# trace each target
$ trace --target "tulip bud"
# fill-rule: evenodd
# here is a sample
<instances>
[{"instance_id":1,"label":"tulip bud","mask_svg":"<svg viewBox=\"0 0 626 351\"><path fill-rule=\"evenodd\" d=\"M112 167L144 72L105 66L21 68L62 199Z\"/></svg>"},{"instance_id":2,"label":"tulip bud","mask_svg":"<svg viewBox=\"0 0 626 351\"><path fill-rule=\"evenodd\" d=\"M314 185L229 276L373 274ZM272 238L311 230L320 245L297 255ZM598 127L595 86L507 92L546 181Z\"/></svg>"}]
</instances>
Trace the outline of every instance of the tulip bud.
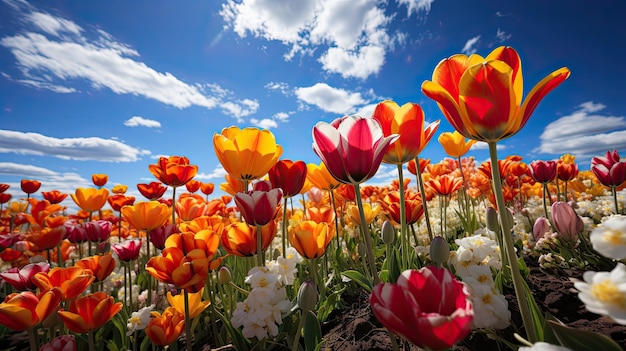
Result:
<instances>
[{"instance_id":1,"label":"tulip bud","mask_svg":"<svg viewBox=\"0 0 626 351\"><path fill-rule=\"evenodd\" d=\"M297 301L298 305L302 311L302 312L306 312L314 309L317 303L318 299L318 294L317 289L314 283L307 279L304 283L302 283L299 289L297 297Z\"/></svg>"},{"instance_id":2,"label":"tulip bud","mask_svg":"<svg viewBox=\"0 0 626 351\"><path fill-rule=\"evenodd\" d=\"M498 218L498 214L496 210L492 207L488 207L486 211L486 220L487 228L492 231L495 232L499 232L500 230L500 226Z\"/></svg>"},{"instance_id":3,"label":"tulip bud","mask_svg":"<svg viewBox=\"0 0 626 351\"><path fill-rule=\"evenodd\" d=\"M395 241L396 236L395 229L393 225L390 221L387 220L383 223L381 231L381 236L384 243L389 245L394 243Z\"/></svg>"},{"instance_id":4,"label":"tulip bud","mask_svg":"<svg viewBox=\"0 0 626 351\"><path fill-rule=\"evenodd\" d=\"M220 284L227 284L232 280L232 276L230 271L227 267L223 266L224 267L221 267L218 273L218 280Z\"/></svg>"},{"instance_id":5,"label":"tulip bud","mask_svg":"<svg viewBox=\"0 0 626 351\"><path fill-rule=\"evenodd\" d=\"M535 222L533 228L533 237L535 241L536 241L544 237L544 234L550 230L550 225L549 220L544 217L539 217Z\"/></svg>"},{"instance_id":6,"label":"tulip bud","mask_svg":"<svg viewBox=\"0 0 626 351\"><path fill-rule=\"evenodd\" d=\"M432 261L439 267L440 267L449 260L450 250L448 242L441 236L437 236L431 241L430 246L430 256Z\"/></svg>"},{"instance_id":7,"label":"tulip bud","mask_svg":"<svg viewBox=\"0 0 626 351\"><path fill-rule=\"evenodd\" d=\"M360 257L362 257L366 256L366 248L364 244L362 243L358 243L357 248L357 252Z\"/></svg>"}]
</instances>

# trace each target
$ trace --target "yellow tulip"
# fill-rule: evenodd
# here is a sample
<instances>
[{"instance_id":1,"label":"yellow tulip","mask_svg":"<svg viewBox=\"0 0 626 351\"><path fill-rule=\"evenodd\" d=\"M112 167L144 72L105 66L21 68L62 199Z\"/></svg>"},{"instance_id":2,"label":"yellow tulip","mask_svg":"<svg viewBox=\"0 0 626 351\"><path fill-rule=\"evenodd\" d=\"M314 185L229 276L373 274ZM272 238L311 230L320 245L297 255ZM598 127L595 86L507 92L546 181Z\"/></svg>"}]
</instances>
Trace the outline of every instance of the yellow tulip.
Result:
<instances>
[{"instance_id":1,"label":"yellow tulip","mask_svg":"<svg viewBox=\"0 0 626 351\"><path fill-rule=\"evenodd\" d=\"M372 204L366 201L363 205L363 209L365 216L366 223L367 225L371 224L380 212L382 207L377 203ZM350 205L347 209L347 213L351 221L357 225L361 225L360 217L359 212L358 206L354 205Z\"/></svg>"},{"instance_id":2,"label":"yellow tulip","mask_svg":"<svg viewBox=\"0 0 626 351\"><path fill-rule=\"evenodd\" d=\"M439 136L438 140L444 149L445 153L450 156L455 158L459 158L466 154L469 150L477 141L475 140L468 140L467 142L465 138L462 134L455 130L454 132L444 132Z\"/></svg>"},{"instance_id":3,"label":"yellow tulip","mask_svg":"<svg viewBox=\"0 0 626 351\"><path fill-rule=\"evenodd\" d=\"M104 188L99 189L95 188L77 188L74 194L70 194L70 195L76 204L83 210L87 212L92 212L100 210L105 204L108 198L109 193L108 189Z\"/></svg>"},{"instance_id":4,"label":"yellow tulip","mask_svg":"<svg viewBox=\"0 0 626 351\"><path fill-rule=\"evenodd\" d=\"M292 245L298 252L303 257L311 259L319 257L323 255L327 246L333 238L333 232L329 230L328 224L325 222L318 223L309 220L300 222L289 231L289 239Z\"/></svg>"},{"instance_id":5,"label":"yellow tulip","mask_svg":"<svg viewBox=\"0 0 626 351\"><path fill-rule=\"evenodd\" d=\"M134 205L123 206L121 209L121 213L124 219L128 222L135 228L139 230L145 230L149 231L160 227L166 223L171 213L171 209L165 204L155 201L149 201L145 202L139 202Z\"/></svg>"},{"instance_id":6,"label":"yellow tulip","mask_svg":"<svg viewBox=\"0 0 626 351\"><path fill-rule=\"evenodd\" d=\"M283 148L276 143L275 136L268 130L261 130L257 128L247 128L241 129L235 126L224 128L220 134L215 133L213 139L214 149L221 164L230 175L241 180L248 181L261 178L268 172L271 167L275 165L282 154Z\"/></svg>"},{"instance_id":7,"label":"yellow tulip","mask_svg":"<svg viewBox=\"0 0 626 351\"><path fill-rule=\"evenodd\" d=\"M331 175L326 166L322 161L319 165L313 164L311 163L307 164L307 180L314 186L322 190L332 190L338 187L342 184Z\"/></svg>"},{"instance_id":8,"label":"yellow tulip","mask_svg":"<svg viewBox=\"0 0 626 351\"><path fill-rule=\"evenodd\" d=\"M210 301L203 301L202 296L204 291L204 287L201 290L195 293L188 293L189 317L192 320L202 312L210 305ZM167 293L167 299L171 306L175 308L179 312L184 315L184 293L182 290L180 294L174 295L170 292Z\"/></svg>"}]
</instances>

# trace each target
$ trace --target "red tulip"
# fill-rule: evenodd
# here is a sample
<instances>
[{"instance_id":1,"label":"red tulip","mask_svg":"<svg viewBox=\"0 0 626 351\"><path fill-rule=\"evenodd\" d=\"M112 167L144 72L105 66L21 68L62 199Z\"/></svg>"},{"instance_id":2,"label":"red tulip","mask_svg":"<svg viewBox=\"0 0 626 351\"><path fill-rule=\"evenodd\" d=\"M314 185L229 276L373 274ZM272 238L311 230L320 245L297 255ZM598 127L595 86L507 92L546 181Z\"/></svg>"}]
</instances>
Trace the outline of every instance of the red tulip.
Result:
<instances>
[{"instance_id":1,"label":"red tulip","mask_svg":"<svg viewBox=\"0 0 626 351\"><path fill-rule=\"evenodd\" d=\"M5 183L0 183L0 193L3 193L10 188L10 185Z\"/></svg>"},{"instance_id":2,"label":"red tulip","mask_svg":"<svg viewBox=\"0 0 626 351\"><path fill-rule=\"evenodd\" d=\"M198 172L198 165L191 165L188 158L183 156L171 156L169 157L160 157L157 164L149 164L149 171L160 181L168 186L177 187L184 185L192 179Z\"/></svg>"},{"instance_id":3,"label":"red tulip","mask_svg":"<svg viewBox=\"0 0 626 351\"><path fill-rule=\"evenodd\" d=\"M9 284L18 291L34 290L38 287L33 283L31 279L36 273L49 271L50 266L47 262L40 262L38 263L30 263L20 269L17 267L12 268L4 272L0 273L0 278Z\"/></svg>"},{"instance_id":4,"label":"red tulip","mask_svg":"<svg viewBox=\"0 0 626 351\"><path fill-rule=\"evenodd\" d=\"M247 193L237 193L235 196L235 201L238 208L242 214L246 222L251 225L258 225L262 226L272 221L275 216L277 208L282 198L282 189L276 188L268 191L258 190L251 191Z\"/></svg>"},{"instance_id":5,"label":"red tulip","mask_svg":"<svg viewBox=\"0 0 626 351\"><path fill-rule=\"evenodd\" d=\"M88 240L92 242L102 242L107 240L110 236L112 223L108 221L104 220L96 220L98 221L87 222L82 224L85 229L85 232Z\"/></svg>"},{"instance_id":6,"label":"red tulip","mask_svg":"<svg viewBox=\"0 0 626 351\"><path fill-rule=\"evenodd\" d=\"M457 280L447 269L428 266L419 270L407 270L402 273L395 284L391 283L379 284L374 287L370 296L370 302L373 313L382 324L391 331L402 338L420 347L432 350L443 350L448 349L468 335L472 327L474 313L469 291L465 285Z\"/></svg>"},{"instance_id":7,"label":"red tulip","mask_svg":"<svg viewBox=\"0 0 626 351\"><path fill-rule=\"evenodd\" d=\"M615 187L619 186L626 181L626 162L620 161L620 157L616 149L612 151L607 151L606 156L602 157L593 157L591 163L591 170L602 184L609 187Z\"/></svg>"},{"instance_id":8,"label":"red tulip","mask_svg":"<svg viewBox=\"0 0 626 351\"><path fill-rule=\"evenodd\" d=\"M35 180L31 180L23 179L20 184L21 186L22 191L29 195L38 191L41 186L41 182Z\"/></svg>"},{"instance_id":9,"label":"red tulip","mask_svg":"<svg viewBox=\"0 0 626 351\"><path fill-rule=\"evenodd\" d=\"M150 242L158 249L163 250L165 247L165 242L168 237L172 234L179 232L177 225L169 223L171 224L165 224L155 229L150 230L149 234Z\"/></svg>"},{"instance_id":10,"label":"red tulip","mask_svg":"<svg viewBox=\"0 0 626 351\"><path fill-rule=\"evenodd\" d=\"M133 261L137 259L139 255L141 247L141 239L130 239L132 240L127 240L121 243L115 244L112 245L112 249L118 257L120 261L127 262Z\"/></svg>"},{"instance_id":11,"label":"red tulip","mask_svg":"<svg viewBox=\"0 0 626 351\"><path fill-rule=\"evenodd\" d=\"M123 194L116 194L111 196L106 199L113 210L119 212L123 206L129 205L133 205L135 201L135 197L133 196L127 196Z\"/></svg>"},{"instance_id":12,"label":"red tulip","mask_svg":"<svg viewBox=\"0 0 626 351\"><path fill-rule=\"evenodd\" d=\"M3 204L9 202L12 197L12 195L8 193L4 193L0 192L0 204Z\"/></svg>"},{"instance_id":13,"label":"red tulip","mask_svg":"<svg viewBox=\"0 0 626 351\"><path fill-rule=\"evenodd\" d=\"M530 174L534 180L540 183L544 184L550 182L556 178L557 172L557 165L556 161L543 161L539 160L537 161L532 161L529 165Z\"/></svg>"},{"instance_id":14,"label":"red tulip","mask_svg":"<svg viewBox=\"0 0 626 351\"><path fill-rule=\"evenodd\" d=\"M307 166L305 162L299 161L294 162L290 160L279 160L268 172L269 179L273 187L282 189L283 195L286 198L294 196L299 194L303 187L307 176Z\"/></svg>"},{"instance_id":15,"label":"red tulip","mask_svg":"<svg viewBox=\"0 0 626 351\"><path fill-rule=\"evenodd\" d=\"M313 146L314 150L326 166L331 175L340 182L347 184L359 184L366 181L375 175L389 146L400 137L396 134L385 137L379 123L375 119L356 116L346 116L336 119L332 123L318 122L312 132L314 141Z\"/></svg>"},{"instance_id":16,"label":"red tulip","mask_svg":"<svg viewBox=\"0 0 626 351\"><path fill-rule=\"evenodd\" d=\"M56 204L60 203L67 198L68 194L64 193L59 192L61 191L55 190L51 190L53 191L46 192L42 192L43 197L51 203L49 204Z\"/></svg>"},{"instance_id":17,"label":"red tulip","mask_svg":"<svg viewBox=\"0 0 626 351\"><path fill-rule=\"evenodd\" d=\"M151 201L161 198L167 189L168 188L159 182L152 182L148 184L137 184L137 187L140 193L147 199Z\"/></svg>"}]
</instances>

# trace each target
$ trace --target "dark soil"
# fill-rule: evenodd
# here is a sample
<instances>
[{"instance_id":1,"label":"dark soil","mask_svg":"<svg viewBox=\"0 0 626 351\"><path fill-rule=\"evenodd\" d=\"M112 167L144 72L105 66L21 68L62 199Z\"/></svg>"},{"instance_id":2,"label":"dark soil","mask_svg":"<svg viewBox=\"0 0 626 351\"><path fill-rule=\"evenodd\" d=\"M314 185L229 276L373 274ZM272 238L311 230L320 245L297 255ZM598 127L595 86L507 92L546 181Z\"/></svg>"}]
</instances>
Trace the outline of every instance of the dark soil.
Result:
<instances>
[{"instance_id":1,"label":"dark soil","mask_svg":"<svg viewBox=\"0 0 626 351\"><path fill-rule=\"evenodd\" d=\"M607 317L588 312L581 301L577 298L577 293L570 278L582 279L583 271L569 270L558 272L546 272L537 267L530 267L530 273L528 283L535 296L536 301L544 313L548 312L559 319L565 324L571 327L603 334L611 338L626 351L626 326L617 324ZM352 351L363 350L392 350L391 342L387 332L372 314L369 306L367 293L363 292L353 296L344 296L348 308L333 314L324 328L323 333L325 342L322 350ZM497 342L483 333L474 332L452 349L460 351L507 350L506 346ZM521 318L512 290L505 293L512 313L512 326L502 331L500 335L507 340L514 342L513 333L523 334ZM403 350L418 350L416 346L405 344ZM402 340L398 339L402 350Z\"/></svg>"}]
</instances>

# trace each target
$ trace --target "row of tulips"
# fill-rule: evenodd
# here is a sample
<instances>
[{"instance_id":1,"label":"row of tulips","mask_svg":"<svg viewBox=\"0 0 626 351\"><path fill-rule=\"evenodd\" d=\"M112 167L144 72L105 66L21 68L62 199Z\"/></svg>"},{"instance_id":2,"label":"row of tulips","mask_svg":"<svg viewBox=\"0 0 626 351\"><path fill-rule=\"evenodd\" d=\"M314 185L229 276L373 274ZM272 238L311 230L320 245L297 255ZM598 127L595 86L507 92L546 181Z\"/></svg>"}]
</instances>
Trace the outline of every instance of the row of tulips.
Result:
<instances>
[{"instance_id":1,"label":"row of tulips","mask_svg":"<svg viewBox=\"0 0 626 351\"><path fill-rule=\"evenodd\" d=\"M522 214L532 223L527 206L542 201L545 216L537 216L528 245L546 261L549 254L556 254L559 236L573 255L588 247L589 241L575 239L585 228L567 201L588 200L589 196L605 194L598 182L611 189L616 213L620 212L618 193L626 178L626 164L615 150L592 160L591 172L579 172L572 156L564 155L560 160L524 162L517 155L498 160L496 144L521 130L541 99L570 75L566 68L556 70L535 86L522 104L521 60L514 48L499 47L485 57L456 55L442 61L421 90L436 101L456 132L439 134L439 141L450 158L435 164L419 156L439 128L439 120L426 126L424 112L418 104L399 105L392 101L380 102L371 118L347 115L330 123L319 122L312 129L313 149L322 161L319 165L281 159L282 149L271 132L252 128L228 127L213 136L215 153L228 175L219 188L230 195L209 201L214 185L193 180L199 169L183 156L162 157L147 168L157 181L136 186L147 202L124 195L128 187L116 184L109 193L106 174L93 175L94 188L81 188L69 195L82 211L68 216L60 203L67 195L56 192L43 193L44 200L32 198L42 184L29 179L20 183L27 200L10 202L6 185L0 185L2 212L1 259L14 267L2 279L28 291L8 292L0 308L0 324L15 330L28 330L32 349L37 349L39 324L50 330L46 340L60 345L64 329L86 335L90 350L104 343L93 338L95 331L127 317L128 331L116 334L108 348L148 347L148 339L155 345L175 345L182 334L188 351L204 340L195 330L209 330L213 343L232 344L238 349L265 348L270 337L294 350L313 347L322 340L316 332L347 287L367 289L374 315L389 331L393 346L398 349L396 337L431 350L448 349L468 335L476 324L475 316L483 316L479 290L485 288L496 291L489 268L478 280L494 286L476 284L451 262L477 262L475 270L497 260L498 281L510 284L518 300L526 339L531 344L547 340L543 315L536 309L521 272L513 235L520 221L511 214ZM376 174L382 162L397 165L398 180L386 188L364 184ZM477 140L489 144L490 160L478 166L473 158L462 158ZM488 256L478 257L480 239L471 239L487 225L496 245ZM405 168L416 177L415 189L403 173ZM45 322L57 314L64 324ZM172 189L172 199L162 199L168 186ZM420 254L418 247L429 247L428 256ZM596 262L615 263L599 256ZM566 333L558 325L552 333ZM300 194L301 206L292 205ZM455 216L462 225L451 224ZM196 317L206 314L208 322ZM607 301L621 301L612 295ZM146 339L138 332L145 328Z\"/></svg>"}]
</instances>

